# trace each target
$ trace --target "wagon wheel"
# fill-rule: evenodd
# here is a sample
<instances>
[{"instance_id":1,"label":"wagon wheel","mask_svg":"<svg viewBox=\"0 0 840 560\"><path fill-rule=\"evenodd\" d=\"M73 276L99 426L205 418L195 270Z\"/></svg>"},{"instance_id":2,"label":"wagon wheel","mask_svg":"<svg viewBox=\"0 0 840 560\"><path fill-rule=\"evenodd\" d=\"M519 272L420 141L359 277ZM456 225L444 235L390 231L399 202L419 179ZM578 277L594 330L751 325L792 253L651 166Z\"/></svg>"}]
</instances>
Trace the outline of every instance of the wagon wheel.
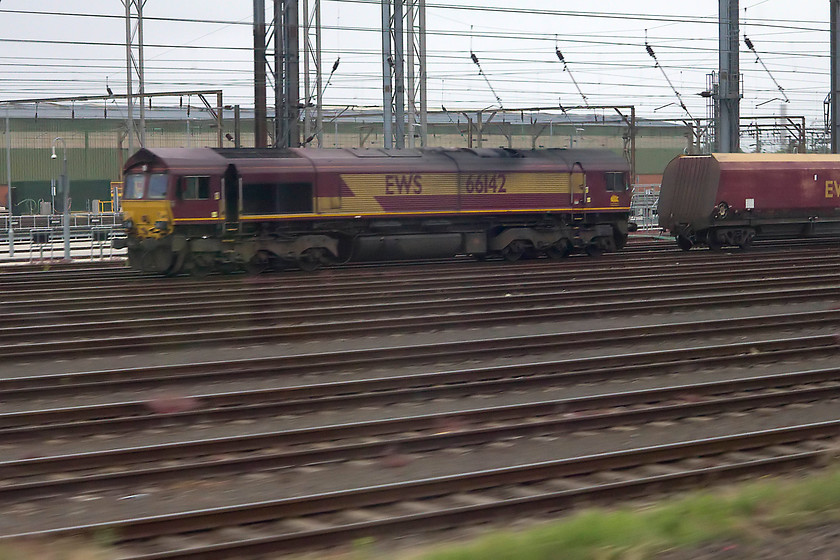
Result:
<instances>
[{"instance_id":1,"label":"wagon wheel","mask_svg":"<svg viewBox=\"0 0 840 560\"><path fill-rule=\"evenodd\" d=\"M743 250L747 250L748 249L752 246L753 237L754 236L748 233L745 237L741 243L739 243L739 247Z\"/></svg>"},{"instance_id":2,"label":"wagon wheel","mask_svg":"<svg viewBox=\"0 0 840 560\"><path fill-rule=\"evenodd\" d=\"M322 265L322 261L323 249L319 248L309 248L302 252L298 259L297 263L301 270L308 272L312 272L318 270Z\"/></svg>"},{"instance_id":3,"label":"wagon wheel","mask_svg":"<svg viewBox=\"0 0 840 560\"><path fill-rule=\"evenodd\" d=\"M565 258L570 255L572 248L571 243L566 239L562 239L545 249L545 253L550 259L557 260Z\"/></svg>"},{"instance_id":4,"label":"wagon wheel","mask_svg":"<svg viewBox=\"0 0 840 560\"><path fill-rule=\"evenodd\" d=\"M682 235L678 235L676 238L677 245L684 251L689 251L693 246L693 242L688 238Z\"/></svg>"},{"instance_id":5,"label":"wagon wheel","mask_svg":"<svg viewBox=\"0 0 840 560\"><path fill-rule=\"evenodd\" d=\"M509 262L514 262L520 259L525 252L525 248L524 243L520 240L514 240L501 250L501 253L505 260Z\"/></svg>"},{"instance_id":6,"label":"wagon wheel","mask_svg":"<svg viewBox=\"0 0 840 560\"><path fill-rule=\"evenodd\" d=\"M721 242L719 241L713 233L709 233L707 238L707 242L708 246L711 251L719 251L722 246Z\"/></svg>"}]
</instances>

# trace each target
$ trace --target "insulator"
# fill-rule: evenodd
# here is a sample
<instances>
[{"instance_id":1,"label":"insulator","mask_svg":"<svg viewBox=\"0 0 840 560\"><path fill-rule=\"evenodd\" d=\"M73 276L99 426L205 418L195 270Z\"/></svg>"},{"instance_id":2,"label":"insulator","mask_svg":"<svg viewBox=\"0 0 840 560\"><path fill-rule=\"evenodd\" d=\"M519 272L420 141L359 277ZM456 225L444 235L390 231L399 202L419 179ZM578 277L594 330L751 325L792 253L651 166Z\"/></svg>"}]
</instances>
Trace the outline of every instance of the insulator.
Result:
<instances>
[{"instance_id":1,"label":"insulator","mask_svg":"<svg viewBox=\"0 0 840 560\"><path fill-rule=\"evenodd\" d=\"M477 65L479 64L479 61L477 56L472 52L471 51L470 56L473 62Z\"/></svg>"},{"instance_id":2,"label":"insulator","mask_svg":"<svg viewBox=\"0 0 840 560\"><path fill-rule=\"evenodd\" d=\"M655 54L652 48L649 44L646 43L645 47L647 52L651 57L655 58Z\"/></svg>"},{"instance_id":3,"label":"insulator","mask_svg":"<svg viewBox=\"0 0 840 560\"><path fill-rule=\"evenodd\" d=\"M754 46L750 39L746 36L744 36L744 40L746 45L748 48L749 49L755 51Z\"/></svg>"},{"instance_id":4,"label":"insulator","mask_svg":"<svg viewBox=\"0 0 840 560\"><path fill-rule=\"evenodd\" d=\"M558 58L561 62L565 62L564 59L564 57L562 53L558 48L556 51L556 54Z\"/></svg>"}]
</instances>

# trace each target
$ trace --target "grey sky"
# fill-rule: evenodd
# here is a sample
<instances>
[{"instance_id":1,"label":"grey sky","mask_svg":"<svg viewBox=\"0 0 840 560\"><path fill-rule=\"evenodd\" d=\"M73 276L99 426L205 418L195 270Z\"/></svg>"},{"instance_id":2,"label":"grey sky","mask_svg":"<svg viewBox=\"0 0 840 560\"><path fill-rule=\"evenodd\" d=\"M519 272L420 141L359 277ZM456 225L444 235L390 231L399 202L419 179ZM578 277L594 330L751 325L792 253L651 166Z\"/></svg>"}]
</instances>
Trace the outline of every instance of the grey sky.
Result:
<instances>
[{"instance_id":1,"label":"grey sky","mask_svg":"<svg viewBox=\"0 0 840 560\"><path fill-rule=\"evenodd\" d=\"M583 104L583 100L554 53L559 47L590 105L634 104L642 117L685 117L662 74L644 50L645 36L694 117L706 116L705 100L697 94L706 88L706 74L717 69L717 1L692 3L652 0L629 2L589 0L584 13L579 2L427 0L429 108L481 109L498 103L468 55L472 49L505 108ZM106 81L115 92L125 92L125 10L120 0L0 0L0 99L105 94ZM823 0L741 0L741 65L744 76L743 115L803 114L810 125L822 124L823 102L829 88L829 3ZM146 89L152 91L223 88L226 103L253 104L251 0L147 0L145 7ZM379 3L322 0L322 12L325 71L340 55L341 65L324 96L325 105L381 105ZM779 91L742 42L746 33L785 93ZM165 22L155 18L216 20L220 23ZM515 3L516 11L488 11L477 6L505 8ZM60 15L56 12L116 16L109 18ZM785 94L791 103L780 103Z\"/></svg>"}]
</instances>

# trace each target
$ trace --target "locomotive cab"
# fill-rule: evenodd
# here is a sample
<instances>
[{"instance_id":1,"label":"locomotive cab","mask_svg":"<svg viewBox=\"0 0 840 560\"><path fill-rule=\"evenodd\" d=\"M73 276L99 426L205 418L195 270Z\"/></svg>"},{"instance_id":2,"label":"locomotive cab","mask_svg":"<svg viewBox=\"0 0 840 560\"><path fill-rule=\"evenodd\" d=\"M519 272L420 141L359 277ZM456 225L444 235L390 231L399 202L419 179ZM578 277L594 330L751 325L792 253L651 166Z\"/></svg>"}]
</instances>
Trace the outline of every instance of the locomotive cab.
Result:
<instances>
[{"instance_id":1,"label":"locomotive cab","mask_svg":"<svg viewBox=\"0 0 840 560\"><path fill-rule=\"evenodd\" d=\"M123 222L127 232L127 239L115 241L114 246L121 244L128 249L129 266L136 269L172 275L182 271L191 251L189 237L208 238L215 236L223 216L220 195L224 166L222 158L208 160L208 151L201 149L162 149L154 151L142 148L126 162L124 173ZM217 252L215 245L207 250Z\"/></svg>"},{"instance_id":2,"label":"locomotive cab","mask_svg":"<svg viewBox=\"0 0 840 560\"><path fill-rule=\"evenodd\" d=\"M171 238L174 231L173 205L170 195L172 191L172 178L168 173L149 169L147 165L125 174L125 185L122 204L123 220L128 236L124 242L128 249L130 266L142 270L169 273L173 265ZM115 247L122 240L115 240Z\"/></svg>"},{"instance_id":3,"label":"locomotive cab","mask_svg":"<svg viewBox=\"0 0 840 560\"><path fill-rule=\"evenodd\" d=\"M125 185L123 197L123 221L128 232L144 238L151 238L158 239L172 233L174 220L171 205L168 196L170 179L169 174L144 171L127 174L125 178Z\"/></svg>"}]
</instances>

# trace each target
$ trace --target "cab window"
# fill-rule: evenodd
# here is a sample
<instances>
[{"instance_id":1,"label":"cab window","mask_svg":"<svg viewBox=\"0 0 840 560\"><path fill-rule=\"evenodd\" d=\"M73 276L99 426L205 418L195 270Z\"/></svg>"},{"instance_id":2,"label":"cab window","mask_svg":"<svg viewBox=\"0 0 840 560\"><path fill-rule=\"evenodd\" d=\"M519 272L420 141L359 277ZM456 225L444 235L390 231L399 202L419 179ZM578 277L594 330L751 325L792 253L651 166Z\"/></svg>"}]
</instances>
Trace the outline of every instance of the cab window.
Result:
<instances>
[{"instance_id":1,"label":"cab window","mask_svg":"<svg viewBox=\"0 0 840 560\"><path fill-rule=\"evenodd\" d=\"M167 174L151 174L149 178L148 192L147 197L150 199L162 199L166 197L167 185Z\"/></svg>"},{"instance_id":2,"label":"cab window","mask_svg":"<svg viewBox=\"0 0 840 560\"><path fill-rule=\"evenodd\" d=\"M606 191L611 192L623 192L627 190L627 186L624 173L609 172L605 173L606 185Z\"/></svg>"},{"instance_id":3,"label":"cab window","mask_svg":"<svg viewBox=\"0 0 840 560\"><path fill-rule=\"evenodd\" d=\"M144 194L145 179L145 175L139 174L131 174L125 176L124 199L142 199Z\"/></svg>"},{"instance_id":4,"label":"cab window","mask_svg":"<svg viewBox=\"0 0 840 560\"><path fill-rule=\"evenodd\" d=\"M179 192L183 200L208 200L210 197L210 176L188 176L180 178L179 185Z\"/></svg>"}]
</instances>

